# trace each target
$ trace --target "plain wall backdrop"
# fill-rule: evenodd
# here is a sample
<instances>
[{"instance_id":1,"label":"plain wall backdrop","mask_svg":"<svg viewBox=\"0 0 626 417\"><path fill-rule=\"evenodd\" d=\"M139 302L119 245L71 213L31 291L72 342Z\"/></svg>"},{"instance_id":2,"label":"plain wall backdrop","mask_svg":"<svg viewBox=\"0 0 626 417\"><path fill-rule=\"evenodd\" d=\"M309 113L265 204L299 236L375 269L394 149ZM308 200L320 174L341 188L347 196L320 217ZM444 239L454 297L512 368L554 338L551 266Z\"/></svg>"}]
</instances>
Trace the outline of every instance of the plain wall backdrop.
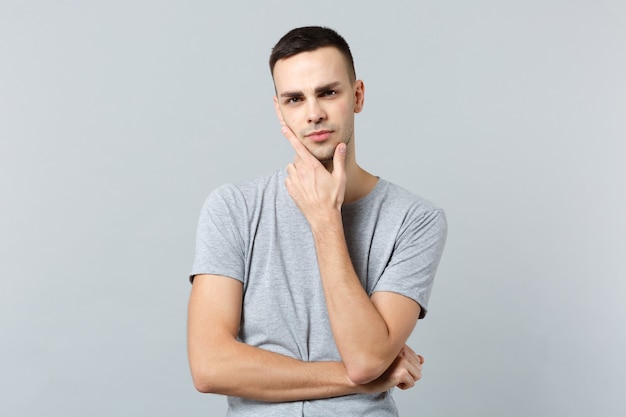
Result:
<instances>
[{"instance_id":1,"label":"plain wall backdrop","mask_svg":"<svg viewBox=\"0 0 626 417\"><path fill-rule=\"evenodd\" d=\"M409 343L426 357L423 378L413 390L395 393L402 416L622 416L626 414L626 305L626 4L623 0L433 1L394 1L242 2L119 0L102 1L0 1L0 416L224 416L225 398L195 392L186 360L186 308L197 218L205 196L220 184L265 174L292 161L292 149L281 135L272 104L273 87L267 64L271 47L288 29L317 23L335 28L351 43L358 75L366 85L365 107L356 122L358 160L371 172L410 189L446 209L450 232L425 321L419 323Z\"/></svg>"}]
</instances>

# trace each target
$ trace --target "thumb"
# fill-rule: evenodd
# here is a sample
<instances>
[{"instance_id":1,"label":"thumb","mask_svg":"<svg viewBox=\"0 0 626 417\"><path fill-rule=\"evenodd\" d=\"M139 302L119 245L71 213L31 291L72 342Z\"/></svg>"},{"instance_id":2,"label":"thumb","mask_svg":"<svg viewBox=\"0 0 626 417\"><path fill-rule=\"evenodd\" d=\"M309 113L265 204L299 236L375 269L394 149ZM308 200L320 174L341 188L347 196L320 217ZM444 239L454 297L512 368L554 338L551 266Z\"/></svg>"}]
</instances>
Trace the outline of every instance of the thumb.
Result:
<instances>
[{"instance_id":1,"label":"thumb","mask_svg":"<svg viewBox=\"0 0 626 417\"><path fill-rule=\"evenodd\" d=\"M346 143L339 143L336 148L333 157L333 176L340 177L344 175L345 168L346 150Z\"/></svg>"}]
</instances>

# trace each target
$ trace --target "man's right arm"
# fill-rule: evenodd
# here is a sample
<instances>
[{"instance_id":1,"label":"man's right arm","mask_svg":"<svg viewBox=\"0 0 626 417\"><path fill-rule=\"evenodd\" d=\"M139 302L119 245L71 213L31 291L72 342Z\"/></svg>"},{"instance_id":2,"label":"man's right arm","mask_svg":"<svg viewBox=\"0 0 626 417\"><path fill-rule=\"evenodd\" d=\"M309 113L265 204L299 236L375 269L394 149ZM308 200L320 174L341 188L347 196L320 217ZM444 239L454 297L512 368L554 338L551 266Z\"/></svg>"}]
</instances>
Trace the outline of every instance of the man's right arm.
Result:
<instances>
[{"instance_id":1,"label":"man's right arm","mask_svg":"<svg viewBox=\"0 0 626 417\"><path fill-rule=\"evenodd\" d=\"M237 340L241 314L243 289L242 283L232 278L214 275L197 275L194 279L189 303L188 326L188 353L194 385L199 391L246 398L269 402L279 402L326 398L358 393L375 393L385 391L396 385L404 389L412 387L421 376L421 358L406 347L389 370L378 379L367 384L359 385L351 381L342 362L306 362L245 344Z\"/></svg>"}]
</instances>

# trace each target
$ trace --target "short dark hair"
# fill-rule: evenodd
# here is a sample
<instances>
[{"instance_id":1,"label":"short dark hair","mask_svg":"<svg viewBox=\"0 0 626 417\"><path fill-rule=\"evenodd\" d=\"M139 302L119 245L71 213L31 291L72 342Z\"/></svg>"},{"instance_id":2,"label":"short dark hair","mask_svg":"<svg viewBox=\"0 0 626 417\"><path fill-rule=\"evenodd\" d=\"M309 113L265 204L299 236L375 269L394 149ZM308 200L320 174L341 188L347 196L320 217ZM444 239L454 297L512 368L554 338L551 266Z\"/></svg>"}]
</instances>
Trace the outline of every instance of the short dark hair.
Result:
<instances>
[{"instance_id":1,"label":"short dark hair","mask_svg":"<svg viewBox=\"0 0 626 417\"><path fill-rule=\"evenodd\" d=\"M352 81L356 80L356 74L352 55L348 44L343 37L334 30L326 27L314 26L307 26L294 29L285 34L277 43L272 50L269 61L270 69L272 76L275 65L280 59L285 59L303 52L310 52L323 47L336 47L345 58L349 76Z\"/></svg>"}]
</instances>

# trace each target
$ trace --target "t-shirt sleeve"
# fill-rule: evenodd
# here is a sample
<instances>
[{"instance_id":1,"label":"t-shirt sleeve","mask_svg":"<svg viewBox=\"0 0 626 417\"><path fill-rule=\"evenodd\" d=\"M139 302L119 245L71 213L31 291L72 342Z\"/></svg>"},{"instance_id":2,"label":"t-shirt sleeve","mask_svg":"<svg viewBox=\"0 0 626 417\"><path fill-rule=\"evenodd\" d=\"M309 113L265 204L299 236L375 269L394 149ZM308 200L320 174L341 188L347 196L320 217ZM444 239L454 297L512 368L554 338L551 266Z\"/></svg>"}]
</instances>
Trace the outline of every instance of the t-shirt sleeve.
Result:
<instances>
[{"instance_id":1,"label":"t-shirt sleeve","mask_svg":"<svg viewBox=\"0 0 626 417\"><path fill-rule=\"evenodd\" d=\"M373 291L386 291L398 293L414 300L421 306L420 319L426 315L434 278L444 248L447 235L447 222L445 214L442 209L433 209L419 214L413 212L406 220L396 240L393 252L388 264Z\"/></svg>"},{"instance_id":2,"label":"t-shirt sleeve","mask_svg":"<svg viewBox=\"0 0 626 417\"><path fill-rule=\"evenodd\" d=\"M196 239L195 256L190 278L191 282L196 274L210 274L226 276L243 282L245 271L245 244L246 240L245 231L246 206L244 197L235 186L225 185L211 192L203 205L198 223Z\"/></svg>"}]
</instances>

